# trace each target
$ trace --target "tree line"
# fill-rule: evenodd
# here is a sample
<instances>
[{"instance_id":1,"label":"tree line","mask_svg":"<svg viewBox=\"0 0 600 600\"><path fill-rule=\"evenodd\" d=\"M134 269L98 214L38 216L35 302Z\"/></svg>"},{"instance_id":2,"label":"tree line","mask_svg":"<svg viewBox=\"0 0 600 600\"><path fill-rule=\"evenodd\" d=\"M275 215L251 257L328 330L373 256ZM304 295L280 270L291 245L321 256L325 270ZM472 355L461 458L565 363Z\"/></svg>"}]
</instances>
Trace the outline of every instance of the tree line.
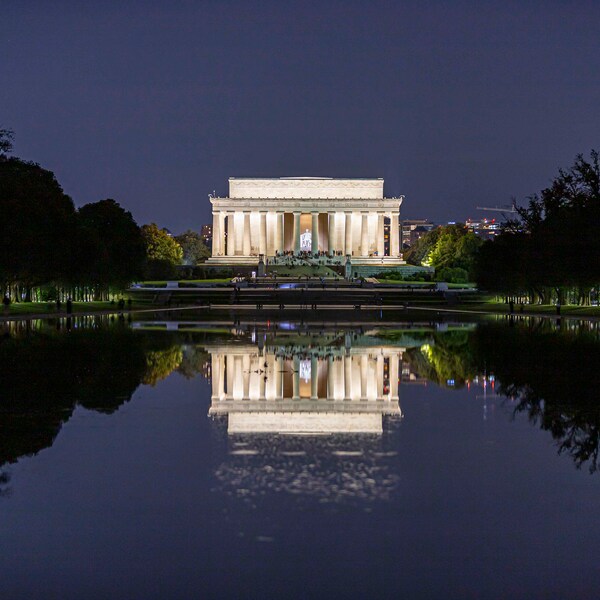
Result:
<instances>
[{"instance_id":1,"label":"tree line","mask_svg":"<svg viewBox=\"0 0 600 600\"><path fill-rule=\"evenodd\" d=\"M561 169L548 188L528 198L527 206L517 208L517 218L508 221L494 241L485 243L478 253L475 266L476 281L481 288L516 298L527 299L532 303L573 303L586 305L597 298L600 278L600 169L598 152L592 150L589 161L580 154L569 169Z\"/></svg>"},{"instance_id":2,"label":"tree line","mask_svg":"<svg viewBox=\"0 0 600 600\"><path fill-rule=\"evenodd\" d=\"M64 191L52 172L35 163L11 156L13 133L9 130L0 128L0 292L15 301L52 300L69 296L75 300L108 299L110 292L123 291L131 282L150 276L172 276L174 266L182 263L195 264L210 253L197 233L189 231L175 238L154 223L140 227L131 214L110 198L87 204L77 209L73 201Z\"/></svg>"},{"instance_id":3,"label":"tree line","mask_svg":"<svg viewBox=\"0 0 600 600\"><path fill-rule=\"evenodd\" d=\"M600 274L600 169L598 152L592 151L588 160L579 154L571 168L561 170L546 189L528 198L526 206L516 207L516 217L504 223L499 234L493 239L484 242L462 224L442 226L432 230L419 239L404 255L408 263L434 267L436 279L454 282L475 281L480 289L502 295L508 300L545 304L555 302L561 304L570 303L587 305L599 298Z\"/></svg>"}]
</instances>

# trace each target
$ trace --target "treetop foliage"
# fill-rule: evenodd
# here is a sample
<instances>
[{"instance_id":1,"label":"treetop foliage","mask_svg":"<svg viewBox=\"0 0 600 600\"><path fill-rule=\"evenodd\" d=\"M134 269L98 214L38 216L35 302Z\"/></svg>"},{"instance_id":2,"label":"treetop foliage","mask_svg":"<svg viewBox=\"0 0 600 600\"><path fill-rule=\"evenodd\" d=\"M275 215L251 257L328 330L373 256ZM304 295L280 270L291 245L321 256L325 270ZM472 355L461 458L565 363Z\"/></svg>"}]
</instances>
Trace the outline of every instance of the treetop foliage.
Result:
<instances>
[{"instance_id":1,"label":"treetop foliage","mask_svg":"<svg viewBox=\"0 0 600 600\"><path fill-rule=\"evenodd\" d=\"M174 238L178 242L182 249L183 253L183 264L190 265L197 265L204 259L209 257L211 253L204 243L201 235L198 233L191 230L188 230Z\"/></svg>"},{"instance_id":2,"label":"treetop foliage","mask_svg":"<svg viewBox=\"0 0 600 600\"><path fill-rule=\"evenodd\" d=\"M600 168L598 152L592 151L588 161L580 153L570 169L561 169L549 187L530 197L526 206L517 208L518 218L508 222L503 231L493 242L487 242L479 253L476 270L478 284L488 290L511 294L525 294L545 302L555 293L558 299L569 290L576 290L581 301L587 301L591 289L597 287L600 282L600 263L597 259L600 249Z\"/></svg>"},{"instance_id":3,"label":"treetop foliage","mask_svg":"<svg viewBox=\"0 0 600 600\"><path fill-rule=\"evenodd\" d=\"M461 224L454 224L435 228L423 235L405 254L406 261L412 264L430 266L434 267L438 276L443 273L448 276L448 280L466 281L473 269L476 254L482 243L481 239L474 233Z\"/></svg>"}]
</instances>

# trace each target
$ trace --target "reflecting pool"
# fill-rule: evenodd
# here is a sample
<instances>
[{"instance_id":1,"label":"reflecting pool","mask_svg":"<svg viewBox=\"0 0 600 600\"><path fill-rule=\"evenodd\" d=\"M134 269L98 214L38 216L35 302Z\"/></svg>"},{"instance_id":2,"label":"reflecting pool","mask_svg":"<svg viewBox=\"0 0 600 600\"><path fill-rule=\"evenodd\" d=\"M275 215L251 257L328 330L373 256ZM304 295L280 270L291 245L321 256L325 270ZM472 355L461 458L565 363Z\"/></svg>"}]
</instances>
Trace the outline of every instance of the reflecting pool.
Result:
<instances>
[{"instance_id":1,"label":"reflecting pool","mask_svg":"<svg viewBox=\"0 0 600 600\"><path fill-rule=\"evenodd\" d=\"M598 449L600 440L600 337L596 324L537 321L417 322L357 326L317 323L204 323L200 321L133 321L80 317L66 321L14 323L0 330L0 503L2 596L8 598L481 598L592 598L600 587L600 550Z\"/></svg>"}]
</instances>

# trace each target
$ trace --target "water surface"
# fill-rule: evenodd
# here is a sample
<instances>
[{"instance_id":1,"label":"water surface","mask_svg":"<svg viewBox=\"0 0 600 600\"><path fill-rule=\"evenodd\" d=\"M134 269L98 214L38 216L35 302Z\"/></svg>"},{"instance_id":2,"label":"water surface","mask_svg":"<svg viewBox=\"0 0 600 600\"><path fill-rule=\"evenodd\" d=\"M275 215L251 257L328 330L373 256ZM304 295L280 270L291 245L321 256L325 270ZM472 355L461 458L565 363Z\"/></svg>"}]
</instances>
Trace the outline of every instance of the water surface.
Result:
<instances>
[{"instance_id":1,"label":"water surface","mask_svg":"<svg viewBox=\"0 0 600 600\"><path fill-rule=\"evenodd\" d=\"M499 598L594 597L600 584L597 556L600 551L598 449L600 430L598 335L593 326L558 327L535 322L421 323L355 327L269 323L210 326L202 323L124 322L80 318L69 323L34 323L5 330L0 345L0 521L3 535L0 561L3 595L10 598L369 597Z\"/></svg>"}]
</instances>

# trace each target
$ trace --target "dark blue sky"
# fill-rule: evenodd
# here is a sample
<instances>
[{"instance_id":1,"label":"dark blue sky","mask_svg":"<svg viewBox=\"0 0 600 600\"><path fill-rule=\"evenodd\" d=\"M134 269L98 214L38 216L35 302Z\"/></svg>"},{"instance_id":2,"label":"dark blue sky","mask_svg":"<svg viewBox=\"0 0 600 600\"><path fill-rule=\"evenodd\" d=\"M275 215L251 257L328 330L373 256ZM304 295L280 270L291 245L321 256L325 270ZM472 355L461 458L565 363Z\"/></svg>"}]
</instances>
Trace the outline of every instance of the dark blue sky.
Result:
<instances>
[{"instance_id":1,"label":"dark blue sky","mask_svg":"<svg viewBox=\"0 0 600 600\"><path fill-rule=\"evenodd\" d=\"M312 176L385 177L387 196L405 194L404 218L426 217L440 222L481 215L474 207L505 204L541 189L561 166L569 166L577 153L600 147L600 2L284 2L218 2L0 1L0 124L16 131L15 154L33 160L54 171L77 205L113 196L142 224L153 220L177 233L210 221L208 192L226 193L228 176Z\"/></svg>"}]
</instances>

